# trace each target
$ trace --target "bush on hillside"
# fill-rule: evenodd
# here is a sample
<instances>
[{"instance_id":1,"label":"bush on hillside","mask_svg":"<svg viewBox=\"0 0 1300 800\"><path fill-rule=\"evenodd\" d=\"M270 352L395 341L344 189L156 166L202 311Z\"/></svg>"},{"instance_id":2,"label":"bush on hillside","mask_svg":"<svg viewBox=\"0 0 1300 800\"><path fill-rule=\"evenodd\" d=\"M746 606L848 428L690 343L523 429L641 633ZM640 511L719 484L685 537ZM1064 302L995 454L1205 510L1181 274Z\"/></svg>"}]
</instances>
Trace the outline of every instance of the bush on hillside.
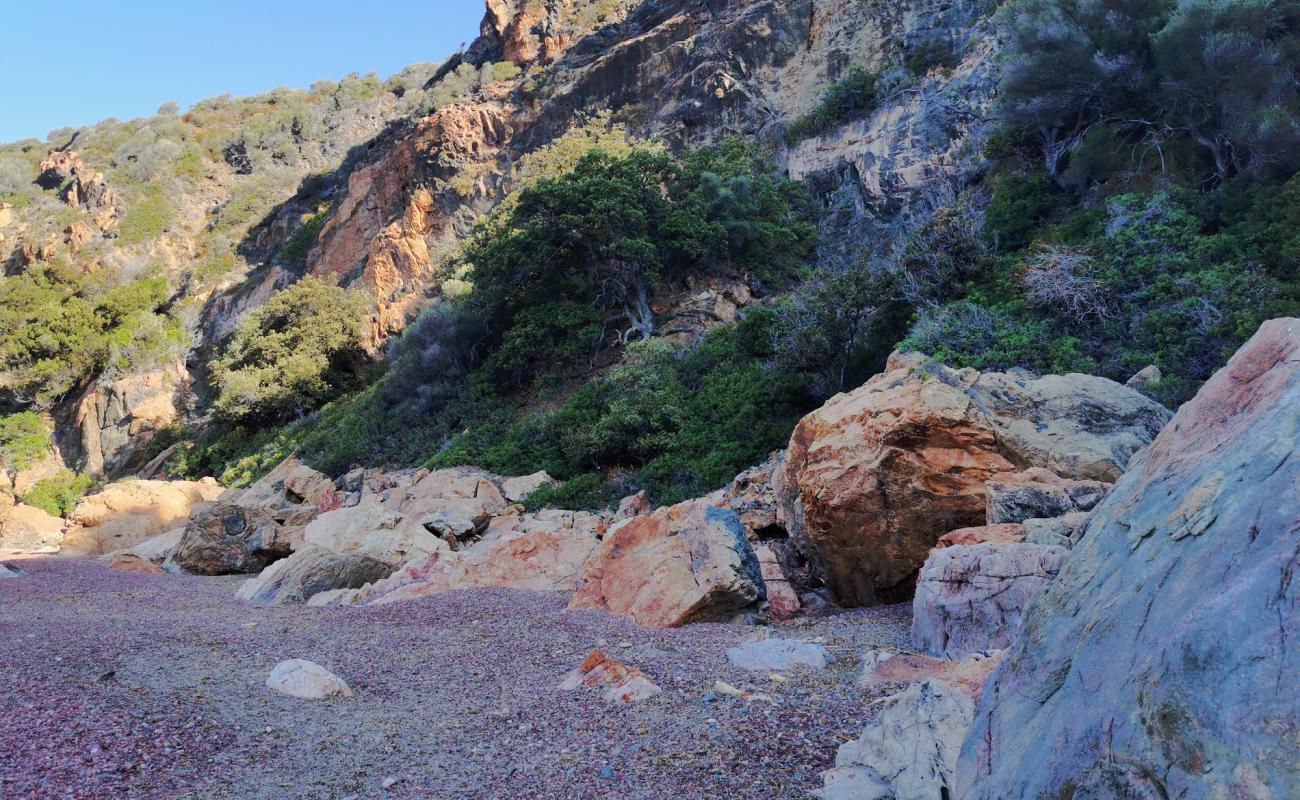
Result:
<instances>
[{"instance_id":1,"label":"bush on hillside","mask_svg":"<svg viewBox=\"0 0 1300 800\"><path fill-rule=\"evenodd\" d=\"M0 415L0 468L22 471L37 463L51 451L50 433L44 421L38 414L29 411L10 414Z\"/></svg>"},{"instance_id":2,"label":"bush on hillside","mask_svg":"<svg viewBox=\"0 0 1300 800\"><path fill-rule=\"evenodd\" d=\"M369 306L362 296L308 277L272 297L269 302L245 316L221 357L215 361L212 368L216 397L212 407L220 418L233 423L269 424L299 417L355 385L365 358L363 346L363 325Z\"/></svg>"},{"instance_id":3,"label":"bush on hillside","mask_svg":"<svg viewBox=\"0 0 1300 800\"><path fill-rule=\"evenodd\" d=\"M96 485L94 479L88 475L75 473L70 470L62 470L57 475L38 481L22 498L22 502L40 509L53 516L62 517L71 513L79 499L92 491Z\"/></svg>"},{"instance_id":4,"label":"bush on hillside","mask_svg":"<svg viewBox=\"0 0 1300 800\"><path fill-rule=\"evenodd\" d=\"M790 122L786 130L787 138L792 144L822 134L874 109L878 98L879 73L871 71L861 65L853 65L844 76L825 90L812 110Z\"/></svg>"}]
</instances>

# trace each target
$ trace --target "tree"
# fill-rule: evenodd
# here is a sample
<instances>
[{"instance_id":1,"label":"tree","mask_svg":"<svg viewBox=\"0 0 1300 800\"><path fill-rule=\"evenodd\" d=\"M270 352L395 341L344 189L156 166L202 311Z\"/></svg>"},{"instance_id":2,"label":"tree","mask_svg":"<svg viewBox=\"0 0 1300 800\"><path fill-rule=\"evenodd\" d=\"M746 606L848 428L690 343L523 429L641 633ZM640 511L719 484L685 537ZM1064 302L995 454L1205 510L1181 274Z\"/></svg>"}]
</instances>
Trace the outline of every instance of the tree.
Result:
<instances>
[{"instance_id":1,"label":"tree","mask_svg":"<svg viewBox=\"0 0 1300 800\"><path fill-rule=\"evenodd\" d=\"M369 307L363 296L312 278L306 278L272 297L265 305L245 315L223 355L213 363L213 372L217 396L212 408L219 417L232 422L259 424L280 422L302 416L353 385L366 358L363 343L363 326Z\"/></svg>"}]
</instances>

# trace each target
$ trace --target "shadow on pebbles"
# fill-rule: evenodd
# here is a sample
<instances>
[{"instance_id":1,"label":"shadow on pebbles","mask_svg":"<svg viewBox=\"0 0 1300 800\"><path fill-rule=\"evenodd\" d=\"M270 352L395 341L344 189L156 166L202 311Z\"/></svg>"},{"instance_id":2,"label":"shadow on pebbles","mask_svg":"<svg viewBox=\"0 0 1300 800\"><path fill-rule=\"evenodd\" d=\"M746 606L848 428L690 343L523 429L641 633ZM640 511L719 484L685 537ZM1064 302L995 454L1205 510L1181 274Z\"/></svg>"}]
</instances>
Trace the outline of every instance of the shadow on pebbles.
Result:
<instances>
[{"instance_id":1,"label":"shadow on pebbles","mask_svg":"<svg viewBox=\"0 0 1300 800\"><path fill-rule=\"evenodd\" d=\"M369 608L249 607L232 597L240 579L121 573L89 560L24 560L25 577L0 581L0 798L258 798L629 798L804 798L816 787L840 743L859 734L877 692L856 687L859 656L867 646L905 646L911 610L906 605L853 611L832 618L771 627L698 624L675 630L648 630L606 613L565 611L565 594L472 589L406 603ZM565 675L595 648L646 672L664 691L636 705L607 705L595 690L559 691ZM726 648L765 635L819 640L835 658L824 670L769 674L745 672L727 663ZM273 666L289 657L313 660L344 678L357 695L313 702L275 694L263 685ZM748 700L712 689L717 680L770 698Z\"/></svg>"}]
</instances>

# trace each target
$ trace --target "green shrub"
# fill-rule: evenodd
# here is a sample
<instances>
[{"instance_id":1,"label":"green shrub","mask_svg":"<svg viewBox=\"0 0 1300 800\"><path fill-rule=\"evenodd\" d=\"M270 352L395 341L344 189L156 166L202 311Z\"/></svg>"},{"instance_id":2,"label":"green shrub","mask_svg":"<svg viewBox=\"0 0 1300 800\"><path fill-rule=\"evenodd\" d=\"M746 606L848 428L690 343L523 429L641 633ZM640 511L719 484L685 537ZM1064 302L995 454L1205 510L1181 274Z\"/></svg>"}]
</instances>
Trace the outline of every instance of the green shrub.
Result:
<instances>
[{"instance_id":1,"label":"green shrub","mask_svg":"<svg viewBox=\"0 0 1300 800\"><path fill-rule=\"evenodd\" d=\"M787 138L792 144L825 133L857 116L861 116L874 109L878 96L879 73L870 71L862 65L853 65L845 76L823 91L815 107L808 113L791 121L786 130Z\"/></svg>"},{"instance_id":2,"label":"green shrub","mask_svg":"<svg viewBox=\"0 0 1300 800\"><path fill-rule=\"evenodd\" d=\"M1059 203L1059 198L1050 180L1044 175L1001 174L993 182L992 196L985 212L985 229L990 241L1004 252L1017 250L1028 244L1040 224Z\"/></svg>"},{"instance_id":3,"label":"green shrub","mask_svg":"<svg viewBox=\"0 0 1300 800\"><path fill-rule=\"evenodd\" d=\"M369 307L366 300L360 295L309 277L276 294L269 302L243 317L229 346L212 367L216 394L213 409L221 419L234 423L262 424L288 421L318 407L355 384L365 358L362 345L363 323Z\"/></svg>"},{"instance_id":4,"label":"green shrub","mask_svg":"<svg viewBox=\"0 0 1300 800\"><path fill-rule=\"evenodd\" d=\"M933 35L926 38L919 43L905 62L905 66L912 75L918 77L924 76L937 67L951 70L958 65L959 59L951 39L943 35Z\"/></svg>"},{"instance_id":5,"label":"green shrub","mask_svg":"<svg viewBox=\"0 0 1300 800\"><path fill-rule=\"evenodd\" d=\"M24 470L38 462L51 451L50 434L44 421L38 414L29 411L5 415L0 415L0 467L20 471Z\"/></svg>"},{"instance_id":6,"label":"green shrub","mask_svg":"<svg viewBox=\"0 0 1300 800\"><path fill-rule=\"evenodd\" d=\"M128 207L125 215L120 223L118 231L120 240L127 245L138 244L162 235L174 221L176 211L160 191L152 191Z\"/></svg>"},{"instance_id":7,"label":"green shrub","mask_svg":"<svg viewBox=\"0 0 1300 800\"><path fill-rule=\"evenodd\" d=\"M490 80L498 82L510 80L521 74L521 69L515 64L509 61L493 62L489 67L489 72Z\"/></svg>"},{"instance_id":8,"label":"green shrub","mask_svg":"<svg viewBox=\"0 0 1300 800\"><path fill-rule=\"evenodd\" d=\"M328 210L324 210L311 216L298 227L282 247L279 256L281 261L290 266L300 268L305 267L308 255L315 242L321 228L328 217Z\"/></svg>"},{"instance_id":9,"label":"green shrub","mask_svg":"<svg viewBox=\"0 0 1300 800\"><path fill-rule=\"evenodd\" d=\"M560 484L541 487L530 494L523 502L529 512L545 508L574 509L596 509L607 508L623 496L618 486L604 481L596 473L584 473Z\"/></svg>"},{"instance_id":10,"label":"green shrub","mask_svg":"<svg viewBox=\"0 0 1300 800\"><path fill-rule=\"evenodd\" d=\"M22 498L22 502L40 509L53 516L65 516L74 509L78 500L95 488L95 481L90 475L77 474L69 470L64 470L55 476L39 480Z\"/></svg>"}]
</instances>

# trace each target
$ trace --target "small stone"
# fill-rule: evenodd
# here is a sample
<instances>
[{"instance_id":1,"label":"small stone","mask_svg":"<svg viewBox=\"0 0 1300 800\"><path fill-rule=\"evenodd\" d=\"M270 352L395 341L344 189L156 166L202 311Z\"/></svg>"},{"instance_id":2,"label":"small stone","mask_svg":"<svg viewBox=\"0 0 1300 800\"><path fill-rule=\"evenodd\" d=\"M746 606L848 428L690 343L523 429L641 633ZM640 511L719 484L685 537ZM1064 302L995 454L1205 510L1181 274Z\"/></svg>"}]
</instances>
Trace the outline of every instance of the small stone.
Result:
<instances>
[{"instance_id":1,"label":"small stone","mask_svg":"<svg viewBox=\"0 0 1300 800\"><path fill-rule=\"evenodd\" d=\"M268 689L302 699L322 699L332 697L350 697L354 694L343 680L316 663L300 659L290 659L277 664L265 681Z\"/></svg>"},{"instance_id":2,"label":"small stone","mask_svg":"<svg viewBox=\"0 0 1300 800\"><path fill-rule=\"evenodd\" d=\"M747 643L731 648L727 652L727 659L733 666L752 671L787 671L800 667L816 670L822 669L833 659L829 652L820 644L772 638Z\"/></svg>"}]
</instances>

